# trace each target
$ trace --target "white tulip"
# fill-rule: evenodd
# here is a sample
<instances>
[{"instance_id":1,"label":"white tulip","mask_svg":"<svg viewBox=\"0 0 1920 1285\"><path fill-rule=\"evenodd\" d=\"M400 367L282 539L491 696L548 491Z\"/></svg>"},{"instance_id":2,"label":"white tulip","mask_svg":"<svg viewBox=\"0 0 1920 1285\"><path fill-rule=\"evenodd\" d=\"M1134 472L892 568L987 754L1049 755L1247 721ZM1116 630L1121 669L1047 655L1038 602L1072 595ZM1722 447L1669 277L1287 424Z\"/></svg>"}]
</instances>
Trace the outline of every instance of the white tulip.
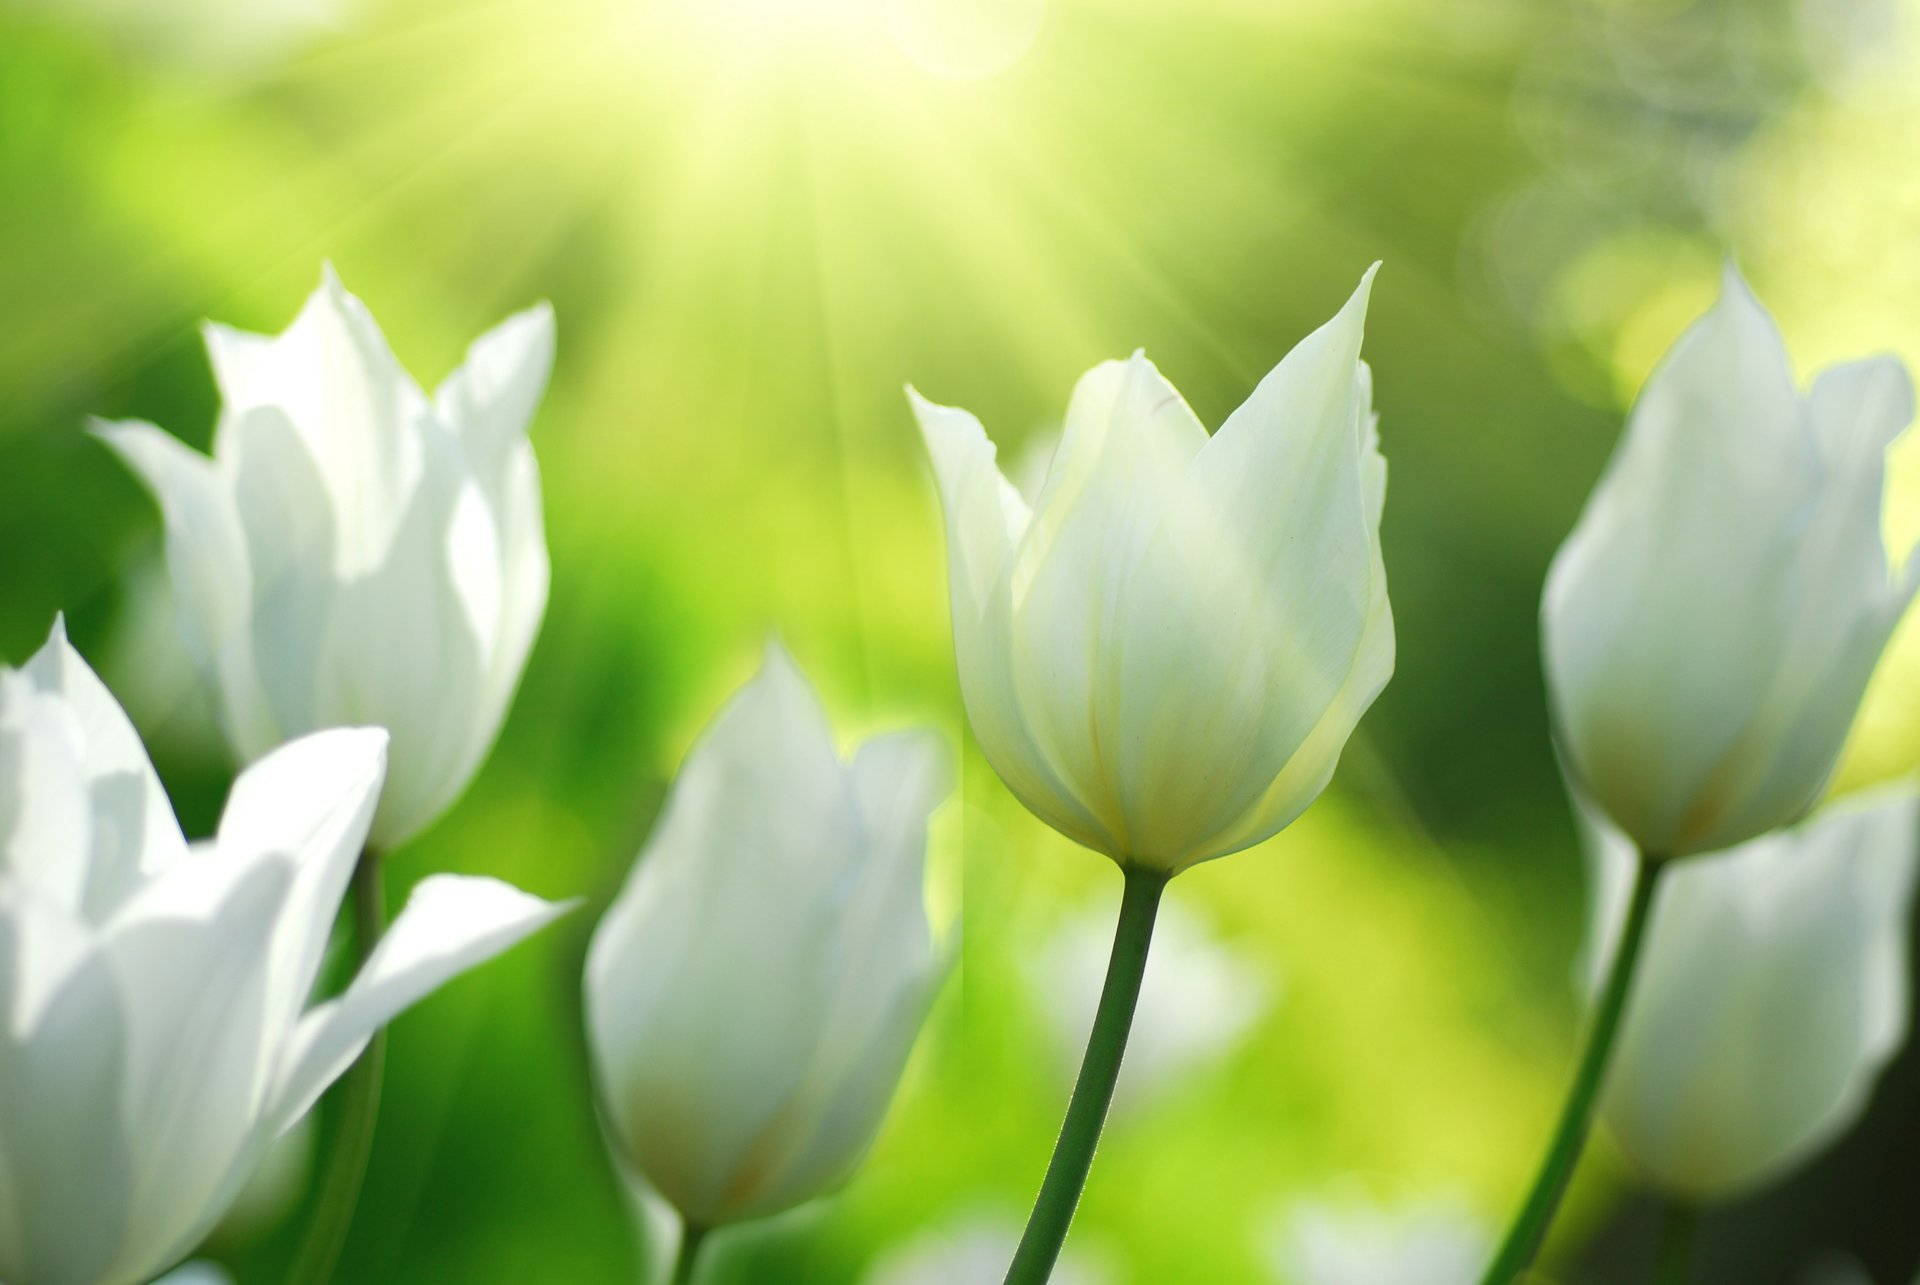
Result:
<instances>
[{"instance_id":1,"label":"white tulip","mask_svg":"<svg viewBox=\"0 0 1920 1285\"><path fill-rule=\"evenodd\" d=\"M1676 865L1665 874L1602 1103L1603 1118L1624 1151L1653 1185L1692 1204L1728 1199L1781 1176L1829 1144L1858 1119L1880 1072L1905 1041L1908 1021L1907 926L1915 882L1920 800L1904 785L1842 800L1795 828ZM1635 860L1631 845L1619 832L1590 823L1588 848L1595 889L1590 957L1611 956Z\"/></svg>"},{"instance_id":2,"label":"white tulip","mask_svg":"<svg viewBox=\"0 0 1920 1285\"><path fill-rule=\"evenodd\" d=\"M93 29L133 60L203 77L245 77L264 73L308 46L348 30L364 0L12 0L15 7L73 26Z\"/></svg>"},{"instance_id":3,"label":"white tulip","mask_svg":"<svg viewBox=\"0 0 1920 1285\"><path fill-rule=\"evenodd\" d=\"M988 760L1023 803L1060 832L1129 866L1172 872L1258 843L1286 826L1322 792L1357 721L1390 676L1395 646L1378 535L1385 482L1366 365L1358 360L1372 269L1344 309L1295 348L1211 438L1181 397L1142 354L1093 368L1077 385L1044 487L1031 508L995 466L995 449L973 415L911 396L937 475L945 511L953 625L961 688L970 722Z\"/></svg>"},{"instance_id":4,"label":"white tulip","mask_svg":"<svg viewBox=\"0 0 1920 1285\"><path fill-rule=\"evenodd\" d=\"M1579 789L1650 855L1670 857L1726 848L1796 820L1814 805L1828 780L1873 668L1917 584L1913 571L1894 577L1880 528L1886 450L1913 416L1912 384L1898 360L1883 356L1833 368L1818 377L1805 397L1797 393L1784 344L1770 317L1730 266L1719 302L1683 335L1645 385L1605 475L1553 563L1542 608L1545 656L1560 751Z\"/></svg>"},{"instance_id":5,"label":"white tulip","mask_svg":"<svg viewBox=\"0 0 1920 1285\"><path fill-rule=\"evenodd\" d=\"M1268 1242L1268 1260L1276 1280L1297 1285L1474 1285L1492 1252L1492 1241L1488 1227L1463 1207L1445 1199L1394 1208L1354 1203L1307 1203L1295 1207Z\"/></svg>"},{"instance_id":6,"label":"white tulip","mask_svg":"<svg viewBox=\"0 0 1920 1285\"><path fill-rule=\"evenodd\" d=\"M1001 1280L1021 1236L1018 1221L987 1210L962 1216L936 1228L919 1232L903 1243L877 1256L862 1278L862 1285L994 1285ZM1049 1279L1049 1285L1109 1285L1120 1278L1107 1262L1107 1256L1077 1244L1065 1248Z\"/></svg>"},{"instance_id":7,"label":"white tulip","mask_svg":"<svg viewBox=\"0 0 1920 1285\"><path fill-rule=\"evenodd\" d=\"M116 1285L147 1280L185 1256L212 1227L271 1144L353 1060L378 1026L449 978L514 943L557 914L556 908L492 880L438 875L423 882L365 967L338 999L307 1009L330 930L375 807L389 738L379 729L337 729L297 740L241 773L213 841L188 847L131 723L56 625L52 638L22 671L0 670L0 1279L12 1285Z\"/></svg>"},{"instance_id":8,"label":"white tulip","mask_svg":"<svg viewBox=\"0 0 1920 1285\"><path fill-rule=\"evenodd\" d=\"M552 313L544 306L516 316L481 338L430 400L401 368L369 313L329 271L293 325L278 338L207 325L205 335L223 402L209 460L148 423L101 425L98 429L155 492L165 518L169 569L189 646L215 693L227 737L239 760L249 763L291 736L329 726L380 725L393 734L392 762L372 834L378 848L395 848L437 818L463 791L497 734L544 612L549 573L536 462L525 432L548 378L553 349Z\"/></svg>"},{"instance_id":9,"label":"white tulip","mask_svg":"<svg viewBox=\"0 0 1920 1285\"><path fill-rule=\"evenodd\" d=\"M1126 1058L1117 1084L1114 1112L1152 1100L1207 1065L1228 1056L1274 1005L1274 990L1267 971L1247 952L1217 939L1203 917L1171 897L1159 907L1151 953L1129 1035ZM1099 999L1111 949L1114 915L1112 908L1089 907L1065 921L1034 956L1026 970L1029 989L1046 1022L1061 1068L1072 1080Z\"/></svg>"},{"instance_id":10,"label":"white tulip","mask_svg":"<svg viewBox=\"0 0 1920 1285\"><path fill-rule=\"evenodd\" d=\"M771 644L760 674L730 701L689 754L629 881L594 934L585 976L586 1015L604 1116L617 1152L697 1228L771 1214L828 1192L850 1175L878 1128L943 969L922 898L928 816L947 791L945 751L931 733L902 732L871 739L848 763L837 756L828 719L787 653Z\"/></svg>"}]
</instances>

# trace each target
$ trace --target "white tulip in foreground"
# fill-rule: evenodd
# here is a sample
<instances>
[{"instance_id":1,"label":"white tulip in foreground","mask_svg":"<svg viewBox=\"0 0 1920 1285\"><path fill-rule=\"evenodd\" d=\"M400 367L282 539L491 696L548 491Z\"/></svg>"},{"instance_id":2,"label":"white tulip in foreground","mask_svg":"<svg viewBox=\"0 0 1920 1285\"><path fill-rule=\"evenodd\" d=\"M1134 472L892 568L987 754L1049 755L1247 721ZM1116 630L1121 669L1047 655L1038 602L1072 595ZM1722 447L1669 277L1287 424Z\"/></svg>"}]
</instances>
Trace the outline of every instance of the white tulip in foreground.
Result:
<instances>
[{"instance_id":1,"label":"white tulip in foreground","mask_svg":"<svg viewBox=\"0 0 1920 1285\"><path fill-rule=\"evenodd\" d=\"M1830 805L1797 828L1686 862L1667 873L1601 1109L1614 1138L1652 1185L1692 1205L1728 1199L1779 1177L1832 1142L1856 1121L1880 1072L1904 1043L1908 1026L1907 933L1920 839L1920 801L1908 787L1895 787ZM1619 928L1635 856L1623 836L1593 826L1589 848L1594 882L1593 955L1605 957Z\"/></svg>"},{"instance_id":2,"label":"white tulip in foreground","mask_svg":"<svg viewBox=\"0 0 1920 1285\"><path fill-rule=\"evenodd\" d=\"M629 881L595 932L585 975L586 1016L605 1121L619 1155L677 1209L693 1233L783 1210L832 1190L847 1178L875 1136L942 971L922 897L928 818L948 790L945 750L932 733L899 732L869 740L849 762L839 758L824 709L786 652L773 644L757 677L731 699L689 754Z\"/></svg>"},{"instance_id":3,"label":"white tulip in foreground","mask_svg":"<svg viewBox=\"0 0 1920 1285\"><path fill-rule=\"evenodd\" d=\"M1119 925L1084 1062L1041 1192L1006 1283L1040 1285L1054 1268L1118 1078L1164 884L1185 868L1261 843L1297 818L1327 786L1354 726L1392 674L1395 642L1378 533L1386 481L1371 401L1371 373L1359 357L1373 268L1342 309L1292 350L1212 436L1144 354L1094 367L1074 389L1060 443L1031 506L996 463L996 449L974 415L909 394L936 472L946 523L951 610L960 685L970 724L988 760L1022 803L1059 832L1114 859L1126 876Z\"/></svg>"},{"instance_id":4,"label":"white tulip in foreground","mask_svg":"<svg viewBox=\"0 0 1920 1285\"><path fill-rule=\"evenodd\" d=\"M124 1285L147 1280L184 1257L215 1223L270 1145L354 1059L377 1027L454 975L510 946L555 916L557 908L490 879L436 875L422 882L368 964L337 999L308 1007L324 948L374 810L385 767L388 736L378 729L341 729L309 735L269 755L239 776L214 840L189 847L131 724L59 628L22 671L0 670L0 1279L11 1285Z\"/></svg>"},{"instance_id":5,"label":"white tulip in foreground","mask_svg":"<svg viewBox=\"0 0 1920 1285\"><path fill-rule=\"evenodd\" d=\"M1882 356L1829 369L1800 394L1777 327L1737 273L1729 267L1719 302L1680 338L1642 390L1611 464L1551 568L1543 608L1545 656L1560 750L1579 789L1645 852L1666 858L1727 848L1804 816L1825 786L1884 644L1920 581L1891 571L1880 525L1886 450L1913 417L1913 388L1899 360Z\"/></svg>"},{"instance_id":6,"label":"white tulip in foreground","mask_svg":"<svg viewBox=\"0 0 1920 1285\"><path fill-rule=\"evenodd\" d=\"M552 316L544 305L512 318L474 343L461 367L429 399L400 366L366 309L330 271L293 324L276 338L207 325L205 335L223 402L209 459L148 423L101 424L98 430L145 480L163 509L173 590L191 650L214 690L225 731L240 762L252 761L293 735L330 726L379 725L392 733L391 767L372 832L376 846L391 850L435 820L464 790L498 731L544 612L549 572L536 463L525 433L546 385L553 352Z\"/></svg>"},{"instance_id":7,"label":"white tulip in foreground","mask_svg":"<svg viewBox=\"0 0 1920 1285\"><path fill-rule=\"evenodd\" d=\"M1259 843L1295 819L1325 787L1354 725L1390 677L1395 651L1378 530L1385 485L1366 366L1358 359L1372 270L1337 317L1299 343L1212 436L1144 354L1094 367L1076 387L1044 486L1031 508L995 465L995 448L974 415L912 396L945 506L952 614L960 682L970 722L986 757L1023 803L1060 832L1124 865L1172 872Z\"/></svg>"}]
</instances>

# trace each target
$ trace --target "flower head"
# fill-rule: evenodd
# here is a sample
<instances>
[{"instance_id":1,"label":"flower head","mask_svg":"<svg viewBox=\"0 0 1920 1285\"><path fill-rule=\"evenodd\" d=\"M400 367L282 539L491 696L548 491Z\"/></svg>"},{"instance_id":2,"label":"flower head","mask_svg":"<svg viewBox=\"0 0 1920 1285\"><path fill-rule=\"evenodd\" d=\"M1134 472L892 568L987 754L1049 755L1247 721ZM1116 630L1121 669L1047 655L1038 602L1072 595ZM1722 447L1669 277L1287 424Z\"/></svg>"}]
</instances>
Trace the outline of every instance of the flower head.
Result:
<instances>
[{"instance_id":1,"label":"flower head","mask_svg":"<svg viewBox=\"0 0 1920 1285\"><path fill-rule=\"evenodd\" d=\"M1378 535L1385 486L1367 368L1358 358L1372 270L1339 315L1299 344L1212 437L1144 354L1094 367L1074 389L1063 438L1031 507L995 466L995 449L973 415L912 396L945 506L955 650L968 717L986 757L1023 803L1060 832L1123 863L1173 871L1259 843L1288 824L1325 788L1352 728L1392 673L1393 633Z\"/></svg>"},{"instance_id":2,"label":"flower head","mask_svg":"<svg viewBox=\"0 0 1920 1285\"><path fill-rule=\"evenodd\" d=\"M585 980L588 1029L606 1121L620 1155L689 1220L705 1227L771 1214L825 1193L847 1179L877 1131L943 969L931 938L922 885L928 817L947 791L944 749L930 733L904 732L873 738L848 762L837 755L825 713L791 658L773 644L759 675L724 708L689 755L627 884L594 934Z\"/></svg>"},{"instance_id":3,"label":"flower head","mask_svg":"<svg viewBox=\"0 0 1920 1285\"><path fill-rule=\"evenodd\" d=\"M210 460L148 423L103 424L97 429L157 495L165 521L169 569L187 640L213 691L231 748L246 763L299 733L332 726L375 725L390 730L395 750L373 837L383 849L399 845L439 816L465 788L499 729L545 609L549 575L537 467L525 432L546 384L553 348L552 314L544 306L516 316L474 343L463 365L429 399L401 368L369 313L330 270L293 325L277 338L208 325L205 335L223 402Z\"/></svg>"},{"instance_id":4,"label":"flower head","mask_svg":"<svg viewBox=\"0 0 1920 1285\"><path fill-rule=\"evenodd\" d=\"M337 729L302 738L269 755L239 776L213 841L188 845L131 724L58 627L23 671L0 671L0 1121L0 1277L14 1285L120 1285L147 1280L186 1255L219 1218L271 1144L351 1062L378 1026L453 975L507 947L550 919L557 908L491 880L438 875L423 881L374 955L339 999L308 1009L325 944L373 814L385 767L388 736L380 729Z\"/></svg>"},{"instance_id":5,"label":"flower head","mask_svg":"<svg viewBox=\"0 0 1920 1285\"><path fill-rule=\"evenodd\" d=\"M1670 1195L1695 1203L1730 1198L1783 1174L1839 1136L1859 1117L1880 1071L1905 1042L1908 1026L1907 927L1920 851L1920 799L1904 784L1833 803L1796 828L1689 861L1666 872L1601 1107L1610 1132L1647 1179ZM1635 857L1626 838L1590 816L1588 851L1594 884L1591 957L1610 955Z\"/></svg>"},{"instance_id":6,"label":"flower head","mask_svg":"<svg viewBox=\"0 0 1920 1285\"><path fill-rule=\"evenodd\" d=\"M1876 662L1920 580L1892 574L1880 527L1886 450L1913 417L1913 386L1899 361L1883 356L1823 372L1804 397L1797 393L1780 333L1738 274L1729 267L1720 301L1681 337L1645 386L1605 475L1554 562L1543 602L1543 637L1558 743L1574 783L1644 850L1664 858L1726 848L1801 818L1824 790Z\"/></svg>"}]
</instances>

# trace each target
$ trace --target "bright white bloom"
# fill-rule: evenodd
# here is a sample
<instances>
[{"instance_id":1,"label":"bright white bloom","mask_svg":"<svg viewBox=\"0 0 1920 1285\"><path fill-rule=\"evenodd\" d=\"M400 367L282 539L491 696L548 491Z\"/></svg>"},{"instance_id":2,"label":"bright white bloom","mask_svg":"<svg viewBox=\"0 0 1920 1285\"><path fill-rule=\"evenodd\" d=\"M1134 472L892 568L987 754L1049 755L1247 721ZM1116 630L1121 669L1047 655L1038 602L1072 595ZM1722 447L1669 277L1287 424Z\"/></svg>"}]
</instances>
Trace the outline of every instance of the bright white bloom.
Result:
<instances>
[{"instance_id":1,"label":"bright white bloom","mask_svg":"<svg viewBox=\"0 0 1920 1285\"><path fill-rule=\"evenodd\" d=\"M1183 1075L1228 1054L1267 1013L1274 997L1265 972L1245 953L1217 940L1202 917L1171 896L1159 907L1154 939L1112 1108L1117 1113L1176 1084ZM1046 1020L1067 1083L1077 1070L1100 994L1112 945L1114 912L1110 906L1077 912L1052 935L1027 970L1029 987Z\"/></svg>"},{"instance_id":2,"label":"bright white bloom","mask_svg":"<svg viewBox=\"0 0 1920 1285\"><path fill-rule=\"evenodd\" d=\"M1143 355L1094 367L1077 385L1044 487L1031 508L996 467L994 447L973 415L911 396L939 482L945 513L955 647L965 708L984 753L1015 794L1050 826L1122 863L1173 872L1263 841L1297 817L1326 786L1352 728L1390 676L1395 648L1378 535L1385 482L1366 367L1358 358L1372 270L1338 316L1297 345L1211 439L1182 398Z\"/></svg>"},{"instance_id":3,"label":"bright white bloom","mask_svg":"<svg viewBox=\"0 0 1920 1285\"><path fill-rule=\"evenodd\" d=\"M948 790L944 748L929 732L899 732L869 740L849 763L839 758L824 710L788 654L770 644L760 674L729 702L690 753L626 886L595 932L586 969L586 1015L606 1122L620 1155L691 1222L707 1227L770 1214L825 1193L849 1177L877 1131L943 968L932 939L922 893L928 817Z\"/></svg>"},{"instance_id":4,"label":"bright white bloom","mask_svg":"<svg viewBox=\"0 0 1920 1285\"><path fill-rule=\"evenodd\" d=\"M1881 532L1886 449L1913 417L1913 390L1903 366L1891 356L1865 360L1825 371L1804 397L1797 392L1782 339L1769 316L1730 266L1719 302L1684 334L1647 382L1605 475L1550 570L1543 608L1545 655L1560 750L1578 787L1645 851L1668 857L1725 848L1797 820L1815 803L1829 778L1871 672L1917 584L1913 574L1893 576Z\"/></svg>"},{"instance_id":5,"label":"bright white bloom","mask_svg":"<svg viewBox=\"0 0 1920 1285\"><path fill-rule=\"evenodd\" d=\"M1826 808L1797 828L1675 865L1665 875L1601 1106L1612 1135L1652 1184L1693 1203L1728 1199L1794 1169L1846 1131L1862 1113L1878 1074L1904 1043L1908 1027L1907 926L1914 888L1920 801L1904 786L1853 797ZM1589 961L1612 956L1635 857L1623 836L1590 826L1590 866L1596 883Z\"/></svg>"},{"instance_id":6,"label":"bright white bloom","mask_svg":"<svg viewBox=\"0 0 1920 1285\"><path fill-rule=\"evenodd\" d=\"M1491 1255L1493 1242L1487 1225L1454 1203L1437 1201L1395 1210L1350 1203L1309 1203L1294 1207L1268 1243L1268 1260L1275 1280L1291 1285L1474 1285Z\"/></svg>"},{"instance_id":7,"label":"bright white bloom","mask_svg":"<svg viewBox=\"0 0 1920 1285\"><path fill-rule=\"evenodd\" d=\"M163 1277L154 1285L232 1285L232 1277L216 1264L205 1261L194 1261L185 1264Z\"/></svg>"},{"instance_id":8,"label":"bright white bloom","mask_svg":"<svg viewBox=\"0 0 1920 1285\"><path fill-rule=\"evenodd\" d=\"M250 762L293 735L330 726L381 725L393 734L391 767L372 835L379 848L395 848L437 818L463 791L497 734L544 612L549 572L536 463L525 433L547 381L553 350L552 313L543 306L512 318L476 342L430 401L400 366L365 308L330 271L288 331L270 338L208 324L205 335L223 402L210 460L148 423L101 425L99 430L156 493L166 522L168 565L189 646L215 692L227 736L240 761Z\"/></svg>"},{"instance_id":9,"label":"bright white bloom","mask_svg":"<svg viewBox=\"0 0 1920 1285\"><path fill-rule=\"evenodd\" d=\"M388 739L380 729L338 729L296 740L240 775L214 840L189 848L130 722L56 626L51 640L22 671L0 670L0 1253L0 1279L11 1285L116 1285L147 1280L186 1255L218 1219L271 1144L356 1057L376 1028L447 979L509 946L552 918L556 908L492 880L438 875L423 881L368 963L338 999L307 1009L327 938L375 807Z\"/></svg>"},{"instance_id":10,"label":"bright white bloom","mask_svg":"<svg viewBox=\"0 0 1920 1285\"><path fill-rule=\"evenodd\" d=\"M943 1227L923 1232L878 1257L862 1279L864 1285L993 1285L1002 1280L1020 1241L1021 1225L1016 1219L984 1212L961 1218ZM1050 1285L1108 1285L1119 1278L1107 1266L1104 1258L1072 1243L1065 1247L1051 1274Z\"/></svg>"},{"instance_id":11,"label":"bright white bloom","mask_svg":"<svg viewBox=\"0 0 1920 1285\"><path fill-rule=\"evenodd\" d=\"M353 10L363 7L365 0L12 0L13 5L29 13L40 12L70 25L94 28L135 59L195 73L244 75L258 72L347 27ZM0 0L0 12L8 8L7 0Z\"/></svg>"}]
</instances>

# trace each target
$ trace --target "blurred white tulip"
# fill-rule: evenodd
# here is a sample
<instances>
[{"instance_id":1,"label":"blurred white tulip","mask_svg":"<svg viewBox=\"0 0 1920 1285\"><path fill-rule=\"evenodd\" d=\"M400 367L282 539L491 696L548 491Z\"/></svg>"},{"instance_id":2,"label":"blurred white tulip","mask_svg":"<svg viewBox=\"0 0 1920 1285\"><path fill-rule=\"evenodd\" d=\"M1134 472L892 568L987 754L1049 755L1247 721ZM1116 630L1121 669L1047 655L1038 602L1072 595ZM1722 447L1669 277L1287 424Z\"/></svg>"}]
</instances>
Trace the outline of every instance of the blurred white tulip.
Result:
<instances>
[{"instance_id":1,"label":"blurred white tulip","mask_svg":"<svg viewBox=\"0 0 1920 1285\"><path fill-rule=\"evenodd\" d=\"M1542 609L1545 657L1560 752L1579 788L1647 853L1663 858L1726 848L1799 819L1816 802L1830 775L1879 654L1916 588L1915 566L1896 578L1882 538L1881 507L1887 448L1913 418L1913 388L1899 360L1884 356L1830 369L1799 394L1779 331L1731 266L1719 302L1681 337L1643 389L1608 469L1551 567Z\"/></svg>"},{"instance_id":2,"label":"blurred white tulip","mask_svg":"<svg viewBox=\"0 0 1920 1285\"><path fill-rule=\"evenodd\" d=\"M357 1056L376 1028L452 976L506 948L551 919L558 909L492 880L437 875L422 882L370 961L337 999L307 1009L330 929L373 813L389 738L379 729L336 729L291 742L239 776L214 840L189 848L132 725L56 624L48 644L20 671L0 670L0 1122L0 1278L12 1285L116 1285L148 1280L186 1255L217 1221L272 1143Z\"/></svg>"},{"instance_id":3,"label":"blurred white tulip","mask_svg":"<svg viewBox=\"0 0 1920 1285\"><path fill-rule=\"evenodd\" d=\"M769 644L761 672L726 705L688 756L626 886L595 932L585 971L586 1015L603 1112L616 1150L693 1226L707 1228L774 1213L831 1191L850 1175L876 1134L944 967L934 945L922 894L928 817L948 790L945 749L931 733L905 732L873 738L848 762L838 756L824 709L784 649Z\"/></svg>"},{"instance_id":4,"label":"blurred white tulip","mask_svg":"<svg viewBox=\"0 0 1920 1285\"><path fill-rule=\"evenodd\" d=\"M990 1213L968 1215L950 1224L915 1235L906 1242L878 1256L862 1279L863 1285L999 1285L1021 1235L1018 1221ZM1050 1285L1108 1285L1119 1278L1108 1267L1103 1256L1072 1245L1064 1251L1050 1278Z\"/></svg>"},{"instance_id":5,"label":"blurred white tulip","mask_svg":"<svg viewBox=\"0 0 1920 1285\"><path fill-rule=\"evenodd\" d=\"M1677 865L1666 873L1601 1107L1610 1132L1651 1185L1694 1204L1729 1199L1779 1177L1830 1144L1858 1120L1880 1071L1906 1041L1908 924L1914 890L1920 802L1910 787L1900 785L1830 804L1799 827ZM1589 819L1589 865L1595 884L1589 960L1611 955L1635 858L1627 839Z\"/></svg>"},{"instance_id":6,"label":"blurred white tulip","mask_svg":"<svg viewBox=\"0 0 1920 1285\"><path fill-rule=\"evenodd\" d=\"M154 1285L233 1285L233 1278L223 1269L216 1264L205 1261L195 1261L184 1264L161 1278Z\"/></svg>"},{"instance_id":7,"label":"blurred white tulip","mask_svg":"<svg viewBox=\"0 0 1920 1285\"><path fill-rule=\"evenodd\" d=\"M1163 901L1112 1109L1118 1113L1173 1087L1186 1074L1229 1053L1268 1012L1274 999L1265 971L1243 952L1219 942L1201 916L1171 897ZM1027 969L1029 988L1047 1023L1063 1073L1070 1078L1077 1068L1104 981L1115 919L1112 909L1090 907L1071 916L1042 947Z\"/></svg>"},{"instance_id":8,"label":"blurred white tulip","mask_svg":"<svg viewBox=\"0 0 1920 1285\"><path fill-rule=\"evenodd\" d=\"M95 31L140 61L199 75L243 76L268 69L305 47L345 28L353 11L364 7L369 0L0 0L0 11L8 7Z\"/></svg>"},{"instance_id":9,"label":"blurred white tulip","mask_svg":"<svg viewBox=\"0 0 1920 1285\"><path fill-rule=\"evenodd\" d=\"M1442 1200L1394 1208L1351 1202L1311 1202L1294 1206L1267 1242L1267 1260L1274 1280L1284 1285L1475 1285L1494 1247L1489 1227L1460 1205Z\"/></svg>"},{"instance_id":10,"label":"blurred white tulip","mask_svg":"<svg viewBox=\"0 0 1920 1285\"><path fill-rule=\"evenodd\" d=\"M376 846L391 850L435 820L464 791L499 729L544 612L549 574L537 466L525 432L547 382L553 351L552 313L543 305L506 321L470 347L465 363L428 399L397 362L370 314L330 270L293 325L276 338L207 325L205 335L223 402L210 460L148 423L96 426L157 496L164 518L172 588L191 653L214 691L228 741L241 762L250 762L291 736L329 726L380 725L392 733L391 767L372 832Z\"/></svg>"},{"instance_id":11,"label":"blurred white tulip","mask_svg":"<svg viewBox=\"0 0 1920 1285\"><path fill-rule=\"evenodd\" d=\"M961 687L970 721L987 759L1025 805L1060 832L1129 866L1170 872L1259 843L1285 826L1321 793L1356 722L1390 676L1395 649L1378 533L1385 483L1366 367L1358 358L1372 269L1341 313L1294 348L1213 437L1144 355L1099 365L1078 383L1043 491L1031 507L995 465L995 449L973 415L912 396L945 506L953 626Z\"/></svg>"}]
</instances>

